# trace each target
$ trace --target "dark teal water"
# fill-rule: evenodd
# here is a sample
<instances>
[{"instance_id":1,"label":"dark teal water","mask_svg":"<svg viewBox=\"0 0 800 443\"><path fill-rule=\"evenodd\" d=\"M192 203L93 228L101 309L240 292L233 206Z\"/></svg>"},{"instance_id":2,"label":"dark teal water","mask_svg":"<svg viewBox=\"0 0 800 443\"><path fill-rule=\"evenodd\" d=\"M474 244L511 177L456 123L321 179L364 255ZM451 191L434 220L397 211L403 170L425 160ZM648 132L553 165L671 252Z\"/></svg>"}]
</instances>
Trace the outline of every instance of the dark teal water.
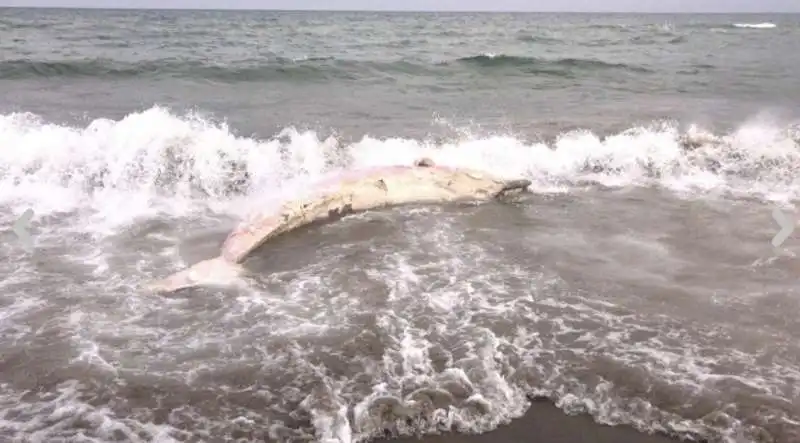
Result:
<instances>
[{"instance_id":1,"label":"dark teal water","mask_svg":"<svg viewBox=\"0 0 800 443\"><path fill-rule=\"evenodd\" d=\"M375 134L424 134L435 114L464 124L473 121L489 128L509 127L528 133L556 133L565 128L625 129L638 122L667 118L728 128L764 110L795 116L800 85L796 71L799 61L794 47L800 28L798 15L647 15L388 13L108 11L4 9L0 21L0 88L4 93L2 111L31 111L61 119L118 117L158 104L181 109L202 109L234 122L237 130L268 135L277 128L298 125ZM763 29L735 26L770 22L778 27Z\"/></svg>"}]
</instances>

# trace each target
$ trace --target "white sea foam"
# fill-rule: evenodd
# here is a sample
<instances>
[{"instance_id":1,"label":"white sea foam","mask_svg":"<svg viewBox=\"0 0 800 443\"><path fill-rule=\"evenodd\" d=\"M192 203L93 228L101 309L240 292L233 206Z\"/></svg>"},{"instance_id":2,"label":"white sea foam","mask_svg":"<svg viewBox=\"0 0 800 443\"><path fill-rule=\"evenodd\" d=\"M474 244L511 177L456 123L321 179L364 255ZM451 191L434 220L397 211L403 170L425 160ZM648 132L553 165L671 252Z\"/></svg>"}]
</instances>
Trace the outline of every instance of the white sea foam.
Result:
<instances>
[{"instance_id":1,"label":"white sea foam","mask_svg":"<svg viewBox=\"0 0 800 443\"><path fill-rule=\"evenodd\" d=\"M768 22L764 22L762 23L737 23L733 24L734 27L739 28L764 29L770 29L778 27L776 24Z\"/></svg>"}]
</instances>

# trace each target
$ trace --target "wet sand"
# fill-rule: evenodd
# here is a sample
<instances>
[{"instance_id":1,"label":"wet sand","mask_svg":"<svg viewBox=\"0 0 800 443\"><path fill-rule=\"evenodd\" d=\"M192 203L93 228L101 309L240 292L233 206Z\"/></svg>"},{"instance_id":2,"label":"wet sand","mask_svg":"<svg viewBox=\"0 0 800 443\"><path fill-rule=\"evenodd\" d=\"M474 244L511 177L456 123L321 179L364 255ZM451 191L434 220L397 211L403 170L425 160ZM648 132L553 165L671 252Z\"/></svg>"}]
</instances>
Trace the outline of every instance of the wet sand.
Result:
<instances>
[{"instance_id":1,"label":"wet sand","mask_svg":"<svg viewBox=\"0 0 800 443\"><path fill-rule=\"evenodd\" d=\"M420 438L408 437L388 440L392 443L512 443L526 442L557 443L673 443L692 440L683 440L659 434L651 435L639 432L631 427L623 426L609 426L596 423L590 416L584 414L575 416L567 415L550 401L537 399L533 401L527 413L522 417L491 432L478 435L446 434Z\"/></svg>"}]
</instances>

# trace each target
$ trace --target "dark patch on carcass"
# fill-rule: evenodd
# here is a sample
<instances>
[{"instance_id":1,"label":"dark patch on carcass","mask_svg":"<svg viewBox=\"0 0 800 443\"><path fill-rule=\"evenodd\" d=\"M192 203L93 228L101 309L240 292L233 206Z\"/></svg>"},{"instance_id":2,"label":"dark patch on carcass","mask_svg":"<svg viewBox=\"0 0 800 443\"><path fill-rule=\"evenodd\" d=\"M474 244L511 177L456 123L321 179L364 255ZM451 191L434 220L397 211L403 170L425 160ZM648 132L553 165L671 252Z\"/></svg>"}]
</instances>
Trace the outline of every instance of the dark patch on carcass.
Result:
<instances>
[{"instance_id":1,"label":"dark patch on carcass","mask_svg":"<svg viewBox=\"0 0 800 443\"><path fill-rule=\"evenodd\" d=\"M414 166L421 167L433 167L436 165L435 164L432 159L425 157L419 159L414 162Z\"/></svg>"},{"instance_id":2,"label":"dark patch on carcass","mask_svg":"<svg viewBox=\"0 0 800 443\"><path fill-rule=\"evenodd\" d=\"M352 207L352 204L348 203L340 207L335 208L328 211L328 221L335 221L355 212Z\"/></svg>"}]
</instances>

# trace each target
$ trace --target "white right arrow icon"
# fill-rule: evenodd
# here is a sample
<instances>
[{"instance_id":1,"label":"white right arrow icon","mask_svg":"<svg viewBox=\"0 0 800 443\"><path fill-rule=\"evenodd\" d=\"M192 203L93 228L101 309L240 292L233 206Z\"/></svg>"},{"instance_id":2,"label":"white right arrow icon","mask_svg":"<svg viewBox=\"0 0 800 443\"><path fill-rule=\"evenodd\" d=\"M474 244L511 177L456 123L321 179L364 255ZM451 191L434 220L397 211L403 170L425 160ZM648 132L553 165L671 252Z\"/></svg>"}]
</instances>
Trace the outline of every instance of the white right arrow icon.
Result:
<instances>
[{"instance_id":1,"label":"white right arrow icon","mask_svg":"<svg viewBox=\"0 0 800 443\"><path fill-rule=\"evenodd\" d=\"M795 229L796 221L791 217L785 214L776 207L772 212L772 216L781 229L773 238L771 242L774 247L778 247L785 242Z\"/></svg>"}]
</instances>

